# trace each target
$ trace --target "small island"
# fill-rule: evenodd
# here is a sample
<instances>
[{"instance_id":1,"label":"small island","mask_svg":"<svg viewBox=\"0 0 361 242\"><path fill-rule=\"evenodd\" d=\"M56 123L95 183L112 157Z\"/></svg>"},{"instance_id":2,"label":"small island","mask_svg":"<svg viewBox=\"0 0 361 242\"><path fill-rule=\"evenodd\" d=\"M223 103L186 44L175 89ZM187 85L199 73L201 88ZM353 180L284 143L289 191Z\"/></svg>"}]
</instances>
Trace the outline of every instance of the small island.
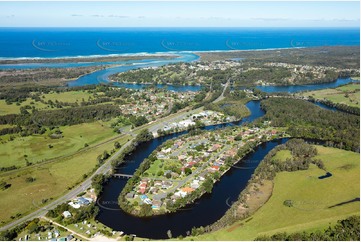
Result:
<instances>
[{"instance_id":1,"label":"small island","mask_svg":"<svg viewBox=\"0 0 361 242\"><path fill-rule=\"evenodd\" d=\"M254 148L261 143L285 136L283 131L269 126L269 122L265 121L263 127L230 127L225 130L219 131L207 131L193 130L189 133L178 138L169 140L152 152L148 158L144 160L135 173L133 177L129 179L119 197L119 205L125 211L136 216L150 216L174 212L187 205L191 204L205 193L211 193L214 184L235 164Z\"/></svg>"}]
</instances>

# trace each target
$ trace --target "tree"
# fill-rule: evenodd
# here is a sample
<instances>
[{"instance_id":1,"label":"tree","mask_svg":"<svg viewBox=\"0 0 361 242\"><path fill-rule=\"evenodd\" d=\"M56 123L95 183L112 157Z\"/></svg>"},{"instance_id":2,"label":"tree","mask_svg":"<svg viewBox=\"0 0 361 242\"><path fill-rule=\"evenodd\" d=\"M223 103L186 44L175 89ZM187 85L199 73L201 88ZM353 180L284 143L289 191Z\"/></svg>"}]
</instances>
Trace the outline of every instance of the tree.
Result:
<instances>
[{"instance_id":1,"label":"tree","mask_svg":"<svg viewBox=\"0 0 361 242\"><path fill-rule=\"evenodd\" d=\"M114 147L117 149L121 148L121 146L119 142L117 140L114 144Z\"/></svg>"},{"instance_id":2,"label":"tree","mask_svg":"<svg viewBox=\"0 0 361 242\"><path fill-rule=\"evenodd\" d=\"M184 169L184 171L187 176L191 174L192 174L192 170L191 169L187 167L187 168Z\"/></svg>"},{"instance_id":3,"label":"tree","mask_svg":"<svg viewBox=\"0 0 361 242\"><path fill-rule=\"evenodd\" d=\"M208 177L203 183L202 185L204 189L207 193L211 193L213 187L213 183L212 179Z\"/></svg>"},{"instance_id":4,"label":"tree","mask_svg":"<svg viewBox=\"0 0 361 242\"><path fill-rule=\"evenodd\" d=\"M152 213L152 209L150 204L142 204L140 207L140 216L150 216Z\"/></svg>"},{"instance_id":5,"label":"tree","mask_svg":"<svg viewBox=\"0 0 361 242\"><path fill-rule=\"evenodd\" d=\"M105 150L104 150L103 154L102 159L105 160L110 156L108 152Z\"/></svg>"}]
</instances>

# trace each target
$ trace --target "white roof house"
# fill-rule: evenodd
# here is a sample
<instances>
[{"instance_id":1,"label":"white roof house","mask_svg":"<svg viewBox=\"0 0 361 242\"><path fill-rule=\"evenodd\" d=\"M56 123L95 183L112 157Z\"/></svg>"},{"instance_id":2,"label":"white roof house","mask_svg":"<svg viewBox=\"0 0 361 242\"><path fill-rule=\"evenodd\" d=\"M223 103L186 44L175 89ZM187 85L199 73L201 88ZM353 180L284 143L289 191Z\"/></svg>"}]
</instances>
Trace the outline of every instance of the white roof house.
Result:
<instances>
[{"instance_id":1,"label":"white roof house","mask_svg":"<svg viewBox=\"0 0 361 242\"><path fill-rule=\"evenodd\" d=\"M71 213L69 211L65 211L61 214L66 218L67 218L71 217Z\"/></svg>"}]
</instances>

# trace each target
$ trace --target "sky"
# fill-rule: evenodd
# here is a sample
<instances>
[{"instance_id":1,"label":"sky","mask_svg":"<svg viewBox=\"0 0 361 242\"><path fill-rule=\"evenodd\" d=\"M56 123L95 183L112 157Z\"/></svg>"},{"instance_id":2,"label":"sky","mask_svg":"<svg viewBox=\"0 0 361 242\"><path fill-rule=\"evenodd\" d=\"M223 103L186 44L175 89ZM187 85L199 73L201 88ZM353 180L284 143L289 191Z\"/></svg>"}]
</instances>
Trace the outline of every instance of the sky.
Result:
<instances>
[{"instance_id":1,"label":"sky","mask_svg":"<svg viewBox=\"0 0 361 242\"><path fill-rule=\"evenodd\" d=\"M360 27L360 1L349 2L343 1L339 2L333 1L312 2L308 1L300 2L274 2L270 1L264 2L257 1L225 2L152 2L68 2L6 2L0 1L0 27Z\"/></svg>"}]
</instances>

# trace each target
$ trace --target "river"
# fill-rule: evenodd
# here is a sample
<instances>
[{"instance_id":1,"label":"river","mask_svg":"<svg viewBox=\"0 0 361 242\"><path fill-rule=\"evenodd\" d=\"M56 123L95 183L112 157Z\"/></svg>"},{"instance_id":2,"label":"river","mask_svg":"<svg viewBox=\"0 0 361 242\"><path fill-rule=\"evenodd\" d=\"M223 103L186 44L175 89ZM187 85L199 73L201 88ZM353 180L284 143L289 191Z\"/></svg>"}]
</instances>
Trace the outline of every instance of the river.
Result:
<instances>
[{"instance_id":1,"label":"river","mask_svg":"<svg viewBox=\"0 0 361 242\"><path fill-rule=\"evenodd\" d=\"M162 239L167 238L167 231L171 229L173 236L186 235L186 232L191 230L195 226L206 226L218 220L227 210L232 203L232 201L236 201L240 193L246 186L248 181L259 163L269 151L279 144L286 142L286 138L265 143L256 148L254 152L248 155L226 173L222 177L220 181L216 183L211 194L205 194L192 205L186 207L175 213L147 218L141 218L132 216L122 211L118 205L117 200L120 193L127 181L126 179L112 178L104 187L104 191L98 200L100 211L97 220L117 231L123 231L128 234L136 234L137 236L155 239ZM167 140L184 134L185 132L177 134L173 134L151 140L151 141L140 144L134 152L128 157L126 162L118 169L118 173L132 174L144 159L155 149L160 145ZM264 113L260 107L260 101L250 101L247 105L251 112L250 116L238 122L208 126L203 129L212 130L227 126L244 124L246 122L250 122L264 115Z\"/></svg>"},{"instance_id":2,"label":"river","mask_svg":"<svg viewBox=\"0 0 361 242\"><path fill-rule=\"evenodd\" d=\"M223 216L233 201L236 201L240 193L246 186L248 181L259 163L269 151L278 145L286 142L289 139L286 138L267 142L256 148L254 152L246 156L233 167L228 172L222 176L221 180L215 184L211 194L205 194L193 204L186 207L175 213L145 218L134 217L126 213L120 209L117 201L119 195L128 180L125 179L113 178L104 186L104 190L97 202L100 210L97 220L111 228L118 231L123 231L128 234L136 234L137 236L154 239L163 239L167 238L167 231L171 230L173 237L184 235L194 227L205 226L213 223ZM108 77L113 74L117 73L145 67L156 67L170 63L185 62L189 62L197 60L198 56L188 53L183 53L178 57L171 60L157 60L147 59L138 61L135 63L123 63L123 65L96 71L92 73L81 77L74 81L69 83L69 86L79 86L93 84L105 83L109 82ZM142 161L155 149L160 145L167 140L184 134L184 132L157 138L139 145L135 151L128 157L126 162L119 168L118 172L128 174L133 174ZM262 91L271 92L290 92L310 90L315 90L324 88L335 87L353 81L349 78L347 79L339 79L333 83L300 86L280 87L269 86L263 87L259 87ZM251 101L246 104L247 108L251 111L251 115L237 122L214 125L204 127L205 130L213 130L228 126L241 125L247 122L251 122L256 119L262 117L265 113L260 107L260 101ZM158 85L158 87L166 87L170 90L179 91L197 91L202 87L198 86L186 86ZM134 84L114 83L115 86L131 88L143 88L145 84ZM323 108L331 109L332 108L323 105Z\"/></svg>"}]
</instances>

